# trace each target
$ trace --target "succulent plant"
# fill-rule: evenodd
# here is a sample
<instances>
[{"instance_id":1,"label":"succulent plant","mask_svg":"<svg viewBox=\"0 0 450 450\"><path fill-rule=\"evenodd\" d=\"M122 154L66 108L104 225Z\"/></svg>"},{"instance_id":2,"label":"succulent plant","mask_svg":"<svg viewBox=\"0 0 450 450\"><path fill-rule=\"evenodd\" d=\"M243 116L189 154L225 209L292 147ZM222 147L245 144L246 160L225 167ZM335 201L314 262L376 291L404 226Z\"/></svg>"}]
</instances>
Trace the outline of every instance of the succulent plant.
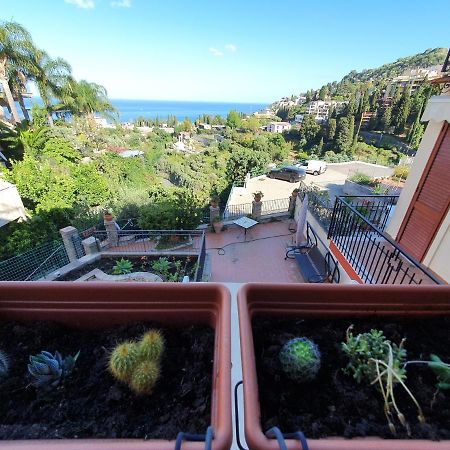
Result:
<instances>
[{"instance_id":1,"label":"succulent plant","mask_svg":"<svg viewBox=\"0 0 450 450\"><path fill-rule=\"evenodd\" d=\"M312 341L304 337L297 337L287 342L280 351L279 357L283 371L291 379L299 383L312 380L316 377L321 365L321 356L317 345Z\"/></svg>"},{"instance_id":2,"label":"succulent plant","mask_svg":"<svg viewBox=\"0 0 450 450\"><path fill-rule=\"evenodd\" d=\"M139 359L148 359L152 360L159 361L159 360L164 349L164 339L159 331L155 330L150 330L144 334L139 344Z\"/></svg>"},{"instance_id":3,"label":"succulent plant","mask_svg":"<svg viewBox=\"0 0 450 450\"><path fill-rule=\"evenodd\" d=\"M136 394L151 394L160 374L160 370L159 361L150 360L146 360L139 363L134 370L132 374L129 386Z\"/></svg>"},{"instance_id":4,"label":"succulent plant","mask_svg":"<svg viewBox=\"0 0 450 450\"><path fill-rule=\"evenodd\" d=\"M109 363L109 368L114 377L120 381L127 382L131 379L132 372L138 360L138 344L130 341L128 341L118 345L113 351L110 356Z\"/></svg>"},{"instance_id":5,"label":"succulent plant","mask_svg":"<svg viewBox=\"0 0 450 450\"><path fill-rule=\"evenodd\" d=\"M127 384L137 394L151 394L156 383L160 375L160 361L165 345L163 335L157 330L148 330L142 337L139 342L134 342L128 341L120 344L112 351L109 361L109 370L116 379Z\"/></svg>"},{"instance_id":6,"label":"succulent plant","mask_svg":"<svg viewBox=\"0 0 450 450\"><path fill-rule=\"evenodd\" d=\"M50 352L45 351L41 351L41 353L34 356L30 356L30 364L28 364L28 371L32 379L31 384L37 388L49 391L56 387L61 383L62 379L68 376L72 371L79 356L80 352L79 350L75 356L70 356L63 358L57 350L53 356Z\"/></svg>"},{"instance_id":7,"label":"succulent plant","mask_svg":"<svg viewBox=\"0 0 450 450\"><path fill-rule=\"evenodd\" d=\"M4 352L0 350L0 378L5 377L6 377L9 371L9 360L8 356Z\"/></svg>"},{"instance_id":8,"label":"succulent plant","mask_svg":"<svg viewBox=\"0 0 450 450\"><path fill-rule=\"evenodd\" d=\"M121 258L121 259L117 261L113 268L112 273L115 275L122 275L131 273L133 269L133 264L127 259Z\"/></svg>"},{"instance_id":9,"label":"succulent plant","mask_svg":"<svg viewBox=\"0 0 450 450\"><path fill-rule=\"evenodd\" d=\"M437 387L442 390L450 390L450 364L444 363L436 354L430 354L430 361L428 365L434 372L438 379Z\"/></svg>"}]
</instances>

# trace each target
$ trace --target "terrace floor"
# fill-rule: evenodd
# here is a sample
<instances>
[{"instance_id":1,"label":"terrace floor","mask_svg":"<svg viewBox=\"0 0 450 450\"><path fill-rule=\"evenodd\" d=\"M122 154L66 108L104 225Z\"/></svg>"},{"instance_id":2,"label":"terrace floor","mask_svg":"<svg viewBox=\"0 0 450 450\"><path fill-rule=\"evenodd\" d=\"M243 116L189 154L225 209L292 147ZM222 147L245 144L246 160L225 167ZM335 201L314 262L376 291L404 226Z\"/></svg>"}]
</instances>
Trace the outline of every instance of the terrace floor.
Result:
<instances>
[{"instance_id":1,"label":"terrace floor","mask_svg":"<svg viewBox=\"0 0 450 450\"><path fill-rule=\"evenodd\" d=\"M292 243L294 234L289 231L289 220L285 219L275 222L261 223L248 230L245 242L244 229L232 224L225 230L218 234L211 232L206 234L206 247L211 263L211 273L210 282L231 282L235 283L252 282L305 283L295 261L290 259L284 260L287 245Z\"/></svg>"}]
</instances>

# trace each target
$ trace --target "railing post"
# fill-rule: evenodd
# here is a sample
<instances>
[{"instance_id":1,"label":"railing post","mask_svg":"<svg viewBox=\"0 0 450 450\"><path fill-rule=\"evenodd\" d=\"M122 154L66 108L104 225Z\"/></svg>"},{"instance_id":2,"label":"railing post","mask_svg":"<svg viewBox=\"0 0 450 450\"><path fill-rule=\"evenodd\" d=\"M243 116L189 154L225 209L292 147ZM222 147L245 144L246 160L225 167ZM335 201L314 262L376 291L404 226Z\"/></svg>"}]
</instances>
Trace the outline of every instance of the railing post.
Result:
<instances>
[{"instance_id":1,"label":"railing post","mask_svg":"<svg viewBox=\"0 0 450 450\"><path fill-rule=\"evenodd\" d=\"M78 234L78 230L72 226L68 226L59 230L62 237L63 243L67 253L70 262L78 261L77 254L75 246L72 237Z\"/></svg>"},{"instance_id":2,"label":"railing post","mask_svg":"<svg viewBox=\"0 0 450 450\"><path fill-rule=\"evenodd\" d=\"M117 246L119 237L118 235L118 231L116 223L113 219L109 220L105 218L104 223L105 229L107 234L107 238L109 243L109 246Z\"/></svg>"},{"instance_id":3,"label":"railing post","mask_svg":"<svg viewBox=\"0 0 450 450\"><path fill-rule=\"evenodd\" d=\"M335 223L337 212L338 206L338 202L340 202L340 198L336 197L334 206L331 220L330 225L328 231L327 239L332 239Z\"/></svg>"},{"instance_id":4,"label":"railing post","mask_svg":"<svg viewBox=\"0 0 450 450\"><path fill-rule=\"evenodd\" d=\"M99 249L98 241L95 237L94 235L83 240L82 243L83 247L85 251L86 255L91 255L99 252L98 247Z\"/></svg>"}]
</instances>

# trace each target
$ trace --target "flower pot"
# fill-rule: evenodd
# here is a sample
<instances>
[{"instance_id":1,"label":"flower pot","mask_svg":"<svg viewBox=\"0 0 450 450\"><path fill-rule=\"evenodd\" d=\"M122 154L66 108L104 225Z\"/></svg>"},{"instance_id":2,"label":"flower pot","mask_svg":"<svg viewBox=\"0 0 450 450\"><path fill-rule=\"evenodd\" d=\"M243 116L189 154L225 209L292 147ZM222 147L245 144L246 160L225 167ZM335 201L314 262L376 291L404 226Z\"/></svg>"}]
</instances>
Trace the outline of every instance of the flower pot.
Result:
<instances>
[{"instance_id":1,"label":"flower pot","mask_svg":"<svg viewBox=\"0 0 450 450\"><path fill-rule=\"evenodd\" d=\"M212 223L215 233L220 233L223 229L223 222L221 221L215 221Z\"/></svg>"},{"instance_id":2,"label":"flower pot","mask_svg":"<svg viewBox=\"0 0 450 450\"><path fill-rule=\"evenodd\" d=\"M104 217L104 221L107 222L109 222L113 220L113 215L108 213L105 213L103 217Z\"/></svg>"},{"instance_id":3,"label":"flower pot","mask_svg":"<svg viewBox=\"0 0 450 450\"><path fill-rule=\"evenodd\" d=\"M437 318L450 315L450 286L425 287L419 286L347 286L307 285L247 284L241 288L238 294L241 352L243 375L245 431L246 441L250 449L273 450L280 448L276 440L267 438L263 432L260 421L261 414L252 327L252 320L257 317L267 317L270 323L282 317L314 319L329 319L348 318L349 323L356 318L365 318L369 320L394 320L404 318L420 320L426 318ZM422 439L382 439L378 437L370 437L347 439L340 437L329 437L321 439L310 439L306 436L310 450L403 450L420 449L435 450L450 449L450 440L444 440L439 442ZM287 449L301 449L300 441L292 439L286 439ZM359 388L355 381L355 389ZM325 416L329 411L324 411Z\"/></svg>"},{"instance_id":4,"label":"flower pot","mask_svg":"<svg viewBox=\"0 0 450 450\"><path fill-rule=\"evenodd\" d=\"M122 324L143 321L152 321L165 325L187 326L197 324L209 325L215 331L213 373L211 400L211 423L214 433L213 448L223 450L230 448L232 438L231 417L231 391L230 308L229 292L224 287L215 284L193 285L187 284L169 285L161 283L154 284L120 283L93 283L79 284L64 282L59 283L41 282L2 282L0 286L0 321L52 321L82 329L100 329ZM172 450L176 443L172 440L116 439L98 439L18 440L3 441L1 446L9 449L20 450L32 448L36 450L52 448L57 449L78 450L82 448L88 450L124 450L153 449ZM183 442L182 449L204 449L205 442Z\"/></svg>"}]
</instances>

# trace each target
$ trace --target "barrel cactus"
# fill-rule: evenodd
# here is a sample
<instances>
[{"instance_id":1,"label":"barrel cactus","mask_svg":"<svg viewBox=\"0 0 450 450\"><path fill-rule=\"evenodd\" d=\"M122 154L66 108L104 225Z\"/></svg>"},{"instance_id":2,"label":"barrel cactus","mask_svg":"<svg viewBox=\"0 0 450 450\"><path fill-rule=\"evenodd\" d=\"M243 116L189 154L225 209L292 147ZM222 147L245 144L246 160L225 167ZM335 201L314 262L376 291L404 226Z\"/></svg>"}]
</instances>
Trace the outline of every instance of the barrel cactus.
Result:
<instances>
[{"instance_id":1,"label":"barrel cactus","mask_svg":"<svg viewBox=\"0 0 450 450\"><path fill-rule=\"evenodd\" d=\"M109 370L116 379L127 384L131 390L137 394L151 394L156 383L160 375L160 360L165 347L163 335L158 330L148 330L142 337L140 341L136 342L127 341L118 345L112 352L109 359Z\"/></svg>"},{"instance_id":2,"label":"barrel cactus","mask_svg":"<svg viewBox=\"0 0 450 450\"><path fill-rule=\"evenodd\" d=\"M54 355L47 351L43 351L39 354L34 356L30 356L30 362L28 365L28 371L31 377L31 384L37 388L45 391L49 391L57 387L61 383L62 379L68 376L72 371L80 352L79 352L74 356L69 356L63 359L60 353L57 350Z\"/></svg>"},{"instance_id":3,"label":"barrel cactus","mask_svg":"<svg viewBox=\"0 0 450 450\"><path fill-rule=\"evenodd\" d=\"M7 355L2 351L0 349L0 378L5 377L6 377L9 371L9 359Z\"/></svg>"},{"instance_id":4,"label":"barrel cactus","mask_svg":"<svg viewBox=\"0 0 450 450\"><path fill-rule=\"evenodd\" d=\"M282 348L280 352L279 357L283 371L292 380L300 383L313 380L316 377L321 365L321 356L317 345L312 341L304 337L297 337L287 342Z\"/></svg>"}]
</instances>

